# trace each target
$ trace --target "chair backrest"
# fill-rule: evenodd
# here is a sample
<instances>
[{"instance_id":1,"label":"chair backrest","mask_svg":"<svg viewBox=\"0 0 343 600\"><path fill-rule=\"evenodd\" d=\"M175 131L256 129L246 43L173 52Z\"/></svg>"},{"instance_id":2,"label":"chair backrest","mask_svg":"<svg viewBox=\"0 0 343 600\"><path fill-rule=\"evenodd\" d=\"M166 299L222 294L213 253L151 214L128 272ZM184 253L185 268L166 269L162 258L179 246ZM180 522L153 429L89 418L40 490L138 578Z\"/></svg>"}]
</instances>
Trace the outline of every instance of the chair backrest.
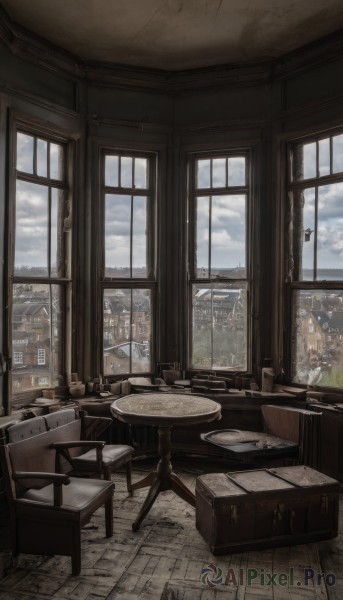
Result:
<instances>
[{"instance_id":1,"label":"chair backrest","mask_svg":"<svg viewBox=\"0 0 343 600\"><path fill-rule=\"evenodd\" d=\"M6 449L9 458L10 466L8 467L10 471L10 476L12 471L30 471L55 473L55 451L51 446L52 443L66 441L76 441L80 439L81 427L81 420L77 419L72 422L56 428L22 440L8 443ZM24 487L33 487L37 488L44 487L47 483L43 480L30 481L21 480L20 485Z\"/></svg>"},{"instance_id":2,"label":"chair backrest","mask_svg":"<svg viewBox=\"0 0 343 600\"><path fill-rule=\"evenodd\" d=\"M65 425L74 421L77 419L77 415L74 409L70 408L71 409L66 409L58 411L53 412L48 414L43 417L46 423L46 430L50 430L60 426Z\"/></svg>"},{"instance_id":3,"label":"chair backrest","mask_svg":"<svg viewBox=\"0 0 343 600\"><path fill-rule=\"evenodd\" d=\"M301 423L301 414L305 413L314 414L309 411L305 411L301 409L285 406L262 405L261 409L263 418L265 432L294 442L299 443L300 439Z\"/></svg>"},{"instance_id":4,"label":"chair backrest","mask_svg":"<svg viewBox=\"0 0 343 600\"><path fill-rule=\"evenodd\" d=\"M300 463L310 466L315 469L319 467L320 457L320 439L321 413L317 413L304 409L294 407L282 406L264 405L261 407L264 423L264 428L266 432L299 444L299 459Z\"/></svg>"},{"instance_id":5,"label":"chair backrest","mask_svg":"<svg viewBox=\"0 0 343 600\"><path fill-rule=\"evenodd\" d=\"M5 431L7 442L16 442L30 438L39 434L47 431L46 422L44 418L40 416L13 424L7 427Z\"/></svg>"}]
</instances>

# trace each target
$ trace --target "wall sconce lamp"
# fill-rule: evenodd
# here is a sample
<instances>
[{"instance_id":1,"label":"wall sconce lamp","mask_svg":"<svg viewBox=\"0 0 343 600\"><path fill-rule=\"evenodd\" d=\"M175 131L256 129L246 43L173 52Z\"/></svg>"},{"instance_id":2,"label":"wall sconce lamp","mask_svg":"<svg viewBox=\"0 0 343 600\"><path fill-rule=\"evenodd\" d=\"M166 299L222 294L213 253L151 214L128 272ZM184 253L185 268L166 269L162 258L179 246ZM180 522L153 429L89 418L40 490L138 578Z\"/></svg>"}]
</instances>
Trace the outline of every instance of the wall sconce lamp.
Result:
<instances>
[{"instance_id":1,"label":"wall sconce lamp","mask_svg":"<svg viewBox=\"0 0 343 600\"><path fill-rule=\"evenodd\" d=\"M308 229L304 230L304 241L306 242L310 241L311 234L313 233L313 229L312 231L310 228L306 228Z\"/></svg>"}]
</instances>

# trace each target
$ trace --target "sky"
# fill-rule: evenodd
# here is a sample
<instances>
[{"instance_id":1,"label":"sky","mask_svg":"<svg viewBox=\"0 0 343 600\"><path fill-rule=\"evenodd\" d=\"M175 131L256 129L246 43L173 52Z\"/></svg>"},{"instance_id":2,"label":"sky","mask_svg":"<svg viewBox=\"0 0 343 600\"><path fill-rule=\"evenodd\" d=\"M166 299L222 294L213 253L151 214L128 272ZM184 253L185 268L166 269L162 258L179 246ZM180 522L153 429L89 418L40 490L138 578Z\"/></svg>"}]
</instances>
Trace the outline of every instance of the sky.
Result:
<instances>
[{"instance_id":1,"label":"sky","mask_svg":"<svg viewBox=\"0 0 343 600\"><path fill-rule=\"evenodd\" d=\"M318 269L343 268L343 183L339 182L318 187L318 235L317 262ZM309 228L314 232L315 226L315 188L310 188L304 191L305 203L303 214L304 218L304 230ZM304 180L316 176L316 155L317 151L315 143L304 144ZM318 150L319 175L322 176L330 174L330 149L329 138L319 141ZM332 173L343 171L343 135L339 135L332 138ZM303 268L313 268L314 235L312 232L309 242L303 242Z\"/></svg>"},{"instance_id":2,"label":"sky","mask_svg":"<svg viewBox=\"0 0 343 600\"><path fill-rule=\"evenodd\" d=\"M48 275L48 218L49 212L48 197L48 186L17 180L16 189L16 223L15 246L15 272L19 272L20 267L38 267L45 270ZM49 144L44 140L37 139L37 175L47 178L48 152L49 147L50 167L50 177L61 181L62 174L61 169L62 146L58 144ZM19 132L17 136L17 169L26 173L34 173L33 156L33 137ZM63 210L63 192L56 188L52 188L51 197L51 261L54 267L57 263L57 217L58 209Z\"/></svg>"},{"instance_id":3,"label":"sky","mask_svg":"<svg viewBox=\"0 0 343 600\"><path fill-rule=\"evenodd\" d=\"M246 260L246 235L245 230L246 194L232 192L232 194L198 196L196 204L197 223L196 227L197 267L208 275L209 226L211 217L211 269L244 267ZM15 267L23 266L47 268L48 187L17 180ZM319 187L318 208L318 269L342 268L343 248L343 182ZM131 195L112 193L105 196L105 266L110 267L130 267L131 199ZM120 170L122 185L143 190L147 187L148 162L146 158L107 156L105 167L105 182L107 186L118 186ZM147 264L147 196L137 196L133 198L133 210L132 231L133 237L132 260L134 268L145 268ZM245 185L245 157L233 157L212 159L212 185L213 189ZM62 175L60 171L62 146L37 139L37 174L46 176L49 150L51 176L59 179ZM33 137L18 132L17 163L18 170L33 174ZM315 188L305 190L304 229L315 230ZM211 185L210 159L199 159L195 186L204 193ZM304 179L315 176L317 145L313 143L304 144ZM332 169L334 173L343 171L343 135L332 136ZM318 143L318 161L320 175L330 174L330 145L328 137ZM303 244L303 267L310 270L313 264L314 236L312 232L309 242ZM52 264L56 263L57 241L57 208L53 210L52 233ZM55 187L52 194L55 204L58 193Z\"/></svg>"},{"instance_id":4,"label":"sky","mask_svg":"<svg viewBox=\"0 0 343 600\"><path fill-rule=\"evenodd\" d=\"M214 196L198 196L196 204L196 215L197 219L196 234L197 256L196 254L197 269L201 269L204 277L209 277L209 241L211 228L211 269L244 267L246 263L246 194L233 194ZM218 158L212 159L212 188L228 188L228 186L245 186L246 182L245 163L245 157ZM197 163L196 187L200 190L205 190L211 187L211 159L199 159Z\"/></svg>"}]
</instances>

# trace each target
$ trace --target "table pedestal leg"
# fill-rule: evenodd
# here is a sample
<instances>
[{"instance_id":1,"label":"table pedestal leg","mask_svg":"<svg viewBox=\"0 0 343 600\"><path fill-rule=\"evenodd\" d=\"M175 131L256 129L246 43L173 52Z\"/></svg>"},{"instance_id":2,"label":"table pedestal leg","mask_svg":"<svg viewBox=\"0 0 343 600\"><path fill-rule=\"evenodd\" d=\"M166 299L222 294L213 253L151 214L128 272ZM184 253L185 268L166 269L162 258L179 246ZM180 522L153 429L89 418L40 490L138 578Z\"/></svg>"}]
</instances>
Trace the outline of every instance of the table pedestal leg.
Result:
<instances>
[{"instance_id":1,"label":"table pedestal leg","mask_svg":"<svg viewBox=\"0 0 343 600\"><path fill-rule=\"evenodd\" d=\"M160 459L155 473L150 473L140 481L132 485L132 490L141 488L151 486L144 502L137 517L132 526L132 530L136 531L152 506L158 495L162 491L171 490L184 500L195 507L195 496L184 484L178 476L172 472L172 466L170 461L171 453L171 427L158 427L159 443L159 449Z\"/></svg>"}]
</instances>

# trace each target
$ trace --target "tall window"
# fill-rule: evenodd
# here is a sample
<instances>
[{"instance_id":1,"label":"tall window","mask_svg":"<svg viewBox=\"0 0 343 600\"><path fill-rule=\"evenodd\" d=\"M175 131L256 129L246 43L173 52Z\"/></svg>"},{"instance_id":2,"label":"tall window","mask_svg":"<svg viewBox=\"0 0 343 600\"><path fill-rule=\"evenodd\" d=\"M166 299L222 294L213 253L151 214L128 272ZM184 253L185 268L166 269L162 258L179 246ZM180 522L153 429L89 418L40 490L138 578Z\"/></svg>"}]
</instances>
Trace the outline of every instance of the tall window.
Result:
<instances>
[{"instance_id":1,"label":"tall window","mask_svg":"<svg viewBox=\"0 0 343 600\"><path fill-rule=\"evenodd\" d=\"M289 240L289 269L288 278L291 326L291 333L289 342L290 366L291 379L295 382L328 386L343 386L343 347L342 343L343 323L343 133L332 135L320 135L289 145L289 221L290 225Z\"/></svg>"},{"instance_id":2,"label":"tall window","mask_svg":"<svg viewBox=\"0 0 343 600\"><path fill-rule=\"evenodd\" d=\"M69 205L67 171L67 143L23 129L17 129L15 134L16 176L12 217L14 226L13 245L11 249L12 261L13 284L11 289L12 301L11 325L13 366L12 375L13 391L22 392L48 384L53 386L63 384L66 370L65 359L65 307L66 289L70 278L66 247L66 220L69 215Z\"/></svg>"},{"instance_id":3,"label":"tall window","mask_svg":"<svg viewBox=\"0 0 343 600\"><path fill-rule=\"evenodd\" d=\"M156 208L155 170L155 155L131 152L130 153L105 150L102 155L103 173L102 195L103 199L103 276L102 281L103 305L103 371L105 375L152 372L152 306L155 281L154 213Z\"/></svg>"},{"instance_id":4,"label":"tall window","mask_svg":"<svg viewBox=\"0 0 343 600\"><path fill-rule=\"evenodd\" d=\"M247 153L225 153L218 155L193 155L190 164L190 222L192 226L190 238L190 268L191 332L190 367L195 369L226 370L247 370L249 361L247 348L248 330L248 280L247 247L249 184L249 162Z\"/></svg>"}]
</instances>

